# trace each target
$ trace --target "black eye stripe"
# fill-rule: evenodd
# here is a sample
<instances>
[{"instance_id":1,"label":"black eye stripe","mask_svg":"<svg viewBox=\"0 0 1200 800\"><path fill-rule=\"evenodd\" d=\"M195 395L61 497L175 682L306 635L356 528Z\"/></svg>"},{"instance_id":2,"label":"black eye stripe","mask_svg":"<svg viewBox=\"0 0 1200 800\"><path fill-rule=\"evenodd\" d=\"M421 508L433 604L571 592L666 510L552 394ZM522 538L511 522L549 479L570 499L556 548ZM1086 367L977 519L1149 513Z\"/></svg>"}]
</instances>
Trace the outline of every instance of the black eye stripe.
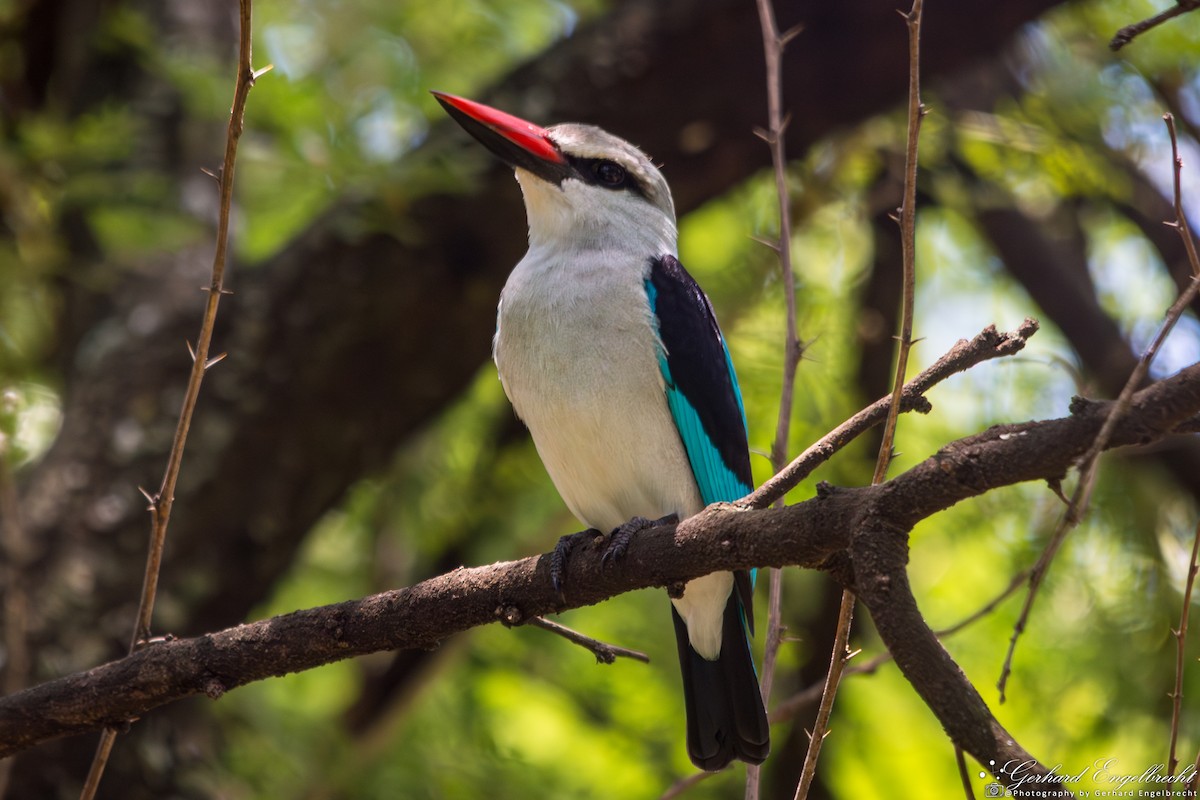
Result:
<instances>
[{"instance_id":1,"label":"black eye stripe","mask_svg":"<svg viewBox=\"0 0 1200 800\"><path fill-rule=\"evenodd\" d=\"M613 190L627 189L645 197L645 189L627 169L611 159L574 157L568 156L569 160L581 179L590 184Z\"/></svg>"}]
</instances>

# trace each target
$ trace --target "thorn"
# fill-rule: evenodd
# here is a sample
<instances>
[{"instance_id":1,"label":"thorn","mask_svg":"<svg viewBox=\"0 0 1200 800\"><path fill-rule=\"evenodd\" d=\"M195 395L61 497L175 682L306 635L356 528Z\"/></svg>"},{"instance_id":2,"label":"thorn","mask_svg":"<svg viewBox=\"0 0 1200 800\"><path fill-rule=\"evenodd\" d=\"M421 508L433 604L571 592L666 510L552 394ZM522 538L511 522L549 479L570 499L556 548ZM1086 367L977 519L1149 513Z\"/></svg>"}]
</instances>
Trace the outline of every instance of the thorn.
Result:
<instances>
[{"instance_id":1,"label":"thorn","mask_svg":"<svg viewBox=\"0 0 1200 800\"><path fill-rule=\"evenodd\" d=\"M212 170L206 167L200 167L200 171L211 178L216 182L220 183L220 178L218 174Z\"/></svg>"},{"instance_id":2,"label":"thorn","mask_svg":"<svg viewBox=\"0 0 1200 800\"><path fill-rule=\"evenodd\" d=\"M784 115L779 128L779 134L783 134L787 129L792 119L792 115L790 110L784 113Z\"/></svg>"},{"instance_id":3,"label":"thorn","mask_svg":"<svg viewBox=\"0 0 1200 800\"><path fill-rule=\"evenodd\" d=\"M204 368L206 371L218 363L226 358L228 354L225 352L211 358L205 363Z\"/></svg>"},{"instance_id":4,"label":"thorn","mask_svg":"<svg viewBox=\"0 0 1200 800\"><path fill-rule=\"evenodd\" d=\"M923 341L924 341L925 337L918 337L905 340L898 334L891 336L893 341L899 344L904 345L910 348Z\"/></svg>"},{"instance_id":5,"label":"thorn","mask_svg":"<svg viewBox=\"0 0 1200 800\"><path fill-rule=\"evenodd\" d=\"M753 130L754 135L761 139L769 144L772 143L773 139L769 131L761 127L755 126Z\"/></svg>"},{"instance_id":6,"label":"thorn","mask_svg":"<svg viewBox=\"0 0 1200 800\"><path fill-rule=\"evenodd\" d=\"M144 496L148 503L147 511L152 511L156 509L157 505L157 498L149 493L145 488L138 486L139 492Z\"/></svg>"},{"instance_id":7,"label":"thorn","mask_svg":"<svg viewBox=\"0 0 1200 800\"><path fill-rule=\"evenodd\" d=\"M257 81L258 78L267 73L273 70L273 64L269 64L251 73L251 81Z\"/></svg>"},{"instance_id":8,"label":"thorn","mask_svg":"<svg viewBox=\"0 0 1200 800\"><path fill-rule=\"evenodd\" d=\"M786 45L803 31L804 27L803 23L798 23L779 36L778 42L781 50L786 47Z\"/></svg>"},{"instance_id":9,"label":"thorn","mask_svg":"<svg viewBox=\"0 0 1200 800\"><path fill-rule=\"evenodd\" d=\"M781 250L781 243L777 240L773 240L757 235L751 235L752 240L768 247L777 253Z\"/></svg>"},{"instance_id":10,"label":"thorn","mask_svg":"<svg viewBox=\"0 0 1200 800\"><path fill-rule=\"evenodd\" d=\"M920 117L924 117L931 112L931 108L923 102L919 104L918 113Z\"/></svg>"},{"instance_id":11,"label":"thorn","mask_svg":"<svg viewBox=\"0 0 1200 800\"><path fill-rule=\"evenodd\" d=\"M196 358L196 354L190 341L185 340L187 347L189 353L193 362L195 362Z\"/></svg>"},{"instance_id":12,"label":"thorn","mask_svg":"<svg viewBox=\"0 0 1200 800\"><path fill-rule=\"evenodd\" d=\"M1056 496L1065 505L1069 507L1070 503L1063 490L1061 481L1058 477L1047 481L1047 485Z\"/></svg>"},{"instance_id":13,"label":"thorn","mask_svg":"<svg viewBox=\"0 0 1200 800\"><path fill-rule=\"evenodd\" d=\"M842 660L845 662L850 660L856 656L862 653L862 649L860 648L847 652Z\"/></svg>"},{"instance_id":14,"label":"thorn","mask_svg":"<svg viewBox=\"0 0 1200 800\"><path fill-rule=\"evenodd\" d=\"M806 728L805 733L810 743L811 743L812 739L812 732ZM831 733L831 729L827 728L822 735L822 741Z\"/></svg>"},{"instance_id":15,"label":"thorn","mask_svg":"<svg viewBox=\"0 0 1200 800\"><path fill-rule=\"evenodd\" d=\"M902 208L898 206L896 209L888 214L889 219L898 224L899 224L901 220Z\"/></svg>"}]
</instances>

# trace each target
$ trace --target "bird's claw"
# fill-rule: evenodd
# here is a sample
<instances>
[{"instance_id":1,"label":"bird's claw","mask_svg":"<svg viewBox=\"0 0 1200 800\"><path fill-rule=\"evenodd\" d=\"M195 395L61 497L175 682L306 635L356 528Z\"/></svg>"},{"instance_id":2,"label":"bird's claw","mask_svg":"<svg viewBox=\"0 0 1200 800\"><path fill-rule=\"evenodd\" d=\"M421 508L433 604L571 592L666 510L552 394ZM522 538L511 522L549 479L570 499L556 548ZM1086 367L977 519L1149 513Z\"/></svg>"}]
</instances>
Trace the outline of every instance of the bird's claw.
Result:
<instances>
[{"instance_id":1,"label":"bird's claw","mask_svg":"<svg viewBox=\"0 0 1200 800\"><path fill-rule=\"evenodd\" d=\"M585 530L562 536L556 544L551 556L550 569L550 574L552 586L557 594L563 597L564 575L567 561L573 549L584 539L603 535L598 529L590 528Z\"/></svg>"},{"instance_id":2,"label":"bird's claw","mask_svg":"<svg viewBox=\"0 0 1200 800\"><path fill-rule=\"evenodd\" d=\"M606 566L611 562L615 562L623 558L634 536L642 531L664 524L673 524L678 522L678 514L672 513L655 520L650 520L640 516L636 516L612 531L608 544L601 557L601 564Z\"/></svg>"},{"instance_id":3,"label":"bird's claw","mask_svg":"<svg viewBox=\"0 0 1200 800\"><path fill-rule=\"evenodd\" d=\"M673 524L678 522L678 515L673 513L652 521L643 517L635 517L612 531L607 544L601 555L601 565L605 566L624 557L634 536L641 531L664 524ZM552 587L560 598L564 597L565 576L566 566L571 553L581 541L603 535L598 529L590 528L586 530L562 536L556 544L550 558L550 576Z\"/></svg>"}]
</instances>

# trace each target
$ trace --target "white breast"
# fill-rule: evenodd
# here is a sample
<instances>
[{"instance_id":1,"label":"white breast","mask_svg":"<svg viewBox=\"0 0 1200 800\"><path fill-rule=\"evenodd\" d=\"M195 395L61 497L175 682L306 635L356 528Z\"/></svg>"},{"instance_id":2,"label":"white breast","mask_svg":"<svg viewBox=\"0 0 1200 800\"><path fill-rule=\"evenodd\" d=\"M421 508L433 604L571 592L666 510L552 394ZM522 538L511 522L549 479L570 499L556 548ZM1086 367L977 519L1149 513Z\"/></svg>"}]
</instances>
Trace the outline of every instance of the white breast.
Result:
<instances>
[{"instance_id":1,"label":"white breast","mask_svg":"<svg viewBox=\"0 0 1200 800\"><path fill-rule=\"evenodd\" d=\"M572 260L568 277L565 266L541 255L545 250L531 250L510 276L502 295L494 355L503 386L519 417L527 424L546 468L565 503L584 524L607 532L637 515L654 519L673 512L687 517L703 507L687 458L668 408L657 358L658 339L643 285L650 264L620 263L621 253L593 251Z\"/></svg>"}]
</instances>

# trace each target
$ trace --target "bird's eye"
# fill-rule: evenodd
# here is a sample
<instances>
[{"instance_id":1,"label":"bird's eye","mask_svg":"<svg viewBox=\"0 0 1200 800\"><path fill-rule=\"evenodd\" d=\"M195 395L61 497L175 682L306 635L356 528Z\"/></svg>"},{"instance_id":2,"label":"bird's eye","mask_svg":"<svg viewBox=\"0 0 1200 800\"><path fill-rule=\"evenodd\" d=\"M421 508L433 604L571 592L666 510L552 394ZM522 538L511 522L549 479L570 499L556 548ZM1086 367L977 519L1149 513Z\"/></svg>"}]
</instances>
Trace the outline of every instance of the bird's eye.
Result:
<instances>
[{"instance_id":1,"label":"bird's eye","mask_svg":"<svg viewBox=\"0 0 1200 800\"><path fill-rule=\"evenodd\" d=\"M614 162L606 160L598 160L593 166L593 173L599 183L610 188L617 188L623 186L627 179L627 173L625 169Z\"/></svg>"}]
</instances>

